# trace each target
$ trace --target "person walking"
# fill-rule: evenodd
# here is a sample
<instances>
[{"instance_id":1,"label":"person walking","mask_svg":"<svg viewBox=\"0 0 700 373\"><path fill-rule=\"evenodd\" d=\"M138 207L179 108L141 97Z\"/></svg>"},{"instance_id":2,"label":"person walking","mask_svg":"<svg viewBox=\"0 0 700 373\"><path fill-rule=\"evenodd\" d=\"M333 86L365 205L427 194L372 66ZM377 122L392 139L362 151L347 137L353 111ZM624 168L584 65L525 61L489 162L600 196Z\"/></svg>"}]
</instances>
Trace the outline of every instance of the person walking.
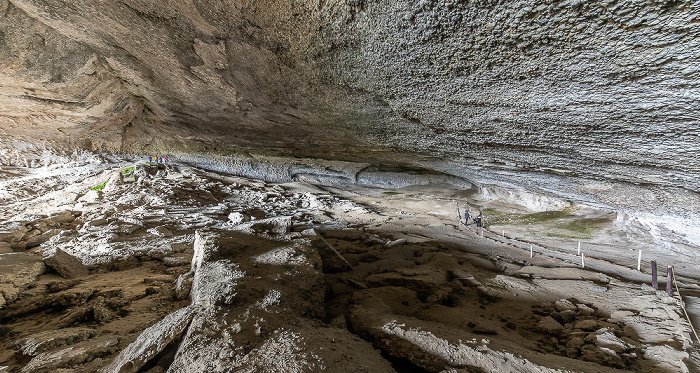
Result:
<instances>
[{"instance_id":1,"label":"person walking","mask_svg":"<svg viewBox=\"0 0 700 373\"><path fill-rule=\"evenodd\" d=\"M466 209L464 214L465 219L464 224L466 226L470 225L469 224L470 213L468 209Z\"/></svg>"},{"instance_id":2,"label":"person walking","mask_svg":"<svg viewBox=\"0 0 700 373\"><path fill-rule=\"evenodd\" d=\"M483 216L482 211L480 211L478 216L476 217L475 221L477 225L477 227L481 228L484 226L483 223Z\"/></svg>"}]
</instances>

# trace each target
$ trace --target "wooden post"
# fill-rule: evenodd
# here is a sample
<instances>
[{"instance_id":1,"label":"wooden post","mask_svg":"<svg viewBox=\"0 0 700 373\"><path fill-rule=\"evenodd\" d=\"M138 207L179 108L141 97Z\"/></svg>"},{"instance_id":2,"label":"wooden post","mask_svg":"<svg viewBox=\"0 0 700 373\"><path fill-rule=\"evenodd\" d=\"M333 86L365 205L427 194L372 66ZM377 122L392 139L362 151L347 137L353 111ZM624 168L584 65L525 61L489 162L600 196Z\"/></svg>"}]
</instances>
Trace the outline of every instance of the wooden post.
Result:
<instances>
[{"instance_id":1,"label":"wooden post","mask_svg":"<svg viewBox=\"0 0 700 373\"><path fill-rule=\"evenodd\" d=\"M656 261L652 260L651 262L652 278L652 287L656 290L658 290L658 286L657 269L657 265Z\"/></svg>"},{"instance_id":2,"label":"wooden post","mask_svg":"<svg viewBox=\"0 0 700 373\"><path fill-rule=\"evenodd\" d=\"M667 267L667 276L666 291L669 296L673 295L672 285L673 279L673 268L670 264Z\"/></svg>"},{"instance_id":3,"label":"wooden post","mask_svg":"<svg viewBox=\"0 0 700 373\"><path fill-rule=\"evenodd\" d=\"M637 270L640 271L641 271L641 261L642 251L640 248L638 255L638 261Z\"/></svg>"},{"instance_id":4,"label":"wooden post","mask_svg":"<svg viewBox=\"0 0 700 373\"><path fill-rule=\"evenodd\" d=\"M585 268L584 258L584 254L581 254L581 264L582 268Z\"/></svg>"}]
</instances>

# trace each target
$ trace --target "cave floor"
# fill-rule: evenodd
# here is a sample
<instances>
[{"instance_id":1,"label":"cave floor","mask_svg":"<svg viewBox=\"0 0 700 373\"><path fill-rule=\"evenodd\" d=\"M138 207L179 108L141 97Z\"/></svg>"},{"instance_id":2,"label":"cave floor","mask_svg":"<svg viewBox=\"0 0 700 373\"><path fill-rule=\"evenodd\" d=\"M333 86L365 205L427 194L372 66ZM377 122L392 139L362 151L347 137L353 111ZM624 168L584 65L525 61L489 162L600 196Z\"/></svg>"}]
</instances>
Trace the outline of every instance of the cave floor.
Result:
<instances>
[{"instance_id":1,"label":"cave floor","mask_svg":"<svg viewBox=\"0 0 700 373\"><path fill-rule=\"evenodd\" d=\"M635 246L627 246L604 211L575 210L558 220L520 222L528 214L519 207L477 200L473 194L447 185L385 189L345 185L317 186L304 183L277 184L214 173L181 164L134 166L134 159L82 157L65 166L34 172L27 168L3 168L4 208L0 265L21 257L12 276L0 272L0 292L3 296L0 312L0 371L189 371L181 367L197 366L188 343L209 332L198 324L197 310L188 325L147 352L134 353L134 342L155 346L150 334L169 327L166 315L199 306L202 290L193 258L199 252L221 252L202 243L206 234L236 241L236 252L208 256L208 265L232 265L247 274L251 282L237 280L237 294L208 306L209 317L229 320L216 326L217 342L226 341L216 358L241 370L336 371L418 371L574 371L593 372L627 370L645 372L686 371L697 368L698 355L678 300L651 288L648 271L636 272ZM83 261L90 274L66 279L40 260L59 249ZM487 230L461 224L459 217L465 206L487 212ZM690 263L679 268L681 291L693 295L699 288ZM262 357L285 353L297 364L273 366ZM588 257L584 270L572 244L582 238L588 243L582 248ZM255 314L258 322L247 326L240 315ZM248 262L274 252L276 261ZM179 282L195 279L183 297ZM578 229L581 220L595 225L595 230ZM268 300L272 290L280 294L275 303ZM619 251L602 250L602 241ZM293 346L281 351L280 340ZM109 180L104 189L89 191Z\"/></svg>"}]
</instances>

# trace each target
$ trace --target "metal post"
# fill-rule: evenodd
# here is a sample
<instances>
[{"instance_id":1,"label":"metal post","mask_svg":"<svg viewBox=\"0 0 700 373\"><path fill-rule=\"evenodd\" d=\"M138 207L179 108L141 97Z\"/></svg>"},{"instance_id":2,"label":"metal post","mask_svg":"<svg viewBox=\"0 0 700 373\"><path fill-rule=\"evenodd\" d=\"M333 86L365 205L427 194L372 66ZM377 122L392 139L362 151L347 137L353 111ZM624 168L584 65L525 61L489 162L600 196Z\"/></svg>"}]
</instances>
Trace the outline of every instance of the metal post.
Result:
<instances>
[{"instance_id":1,"label":"metal post","mask_svg":"<svg viewBox=\"0 0 700 373\"><path fill-rule=\"evenodd\" d=\"M657 290L658 290L658 286L657 269L657 265L656 261L652 260L651 262L652 278L652 287Z\"/></svg>"},{"instance_id":2,"label":"metal post","mask_svg":"<svg viewBox=\"0 0 700 373\"><path fill-rule=\"evenodd\" d=\"M638 261L637 270L640 271L641 271L641 263L642 251L640 248L638 255Z\"/></svg>"},{"instance_id":3,"label":"metal post","mask_svg":"<svg viewBox=\"0 0 700 373\"><path fill-rule=\"evenodd\" d=\"M673 268L670 264L667 267L667 276L666 291L669 296L673 295L672 285L673 279Z\"/></svg>"},{"instance_id":4,"label":"metal post","mask_svg":"<svg viewBox=\"0 0 700 373\"><path fill-rule=\"evenodd\" d=\"M530 245L530 256L532 259L533 255L533 247L534 246Z\"/></svg>"},{"instance_id":5,"label":"metal post","mask_svg":"<svg viewBox=\"0 0 700 373\"><path fill-rule=\"evenodd\" d=\"M584 258L584 254L581 254L581 264L582 268L585 268Z\"/></svg>"},{"instance_id":6,"label":"metal post","mask_svg":"<svg viewBox=\"0 0 700 373\"><path fill-rule=\"evenodd\" d=\"M578 255L582 254L581 253L581 242L579 239L578 244L577 256Z\"/></svg>"}]
</instances>

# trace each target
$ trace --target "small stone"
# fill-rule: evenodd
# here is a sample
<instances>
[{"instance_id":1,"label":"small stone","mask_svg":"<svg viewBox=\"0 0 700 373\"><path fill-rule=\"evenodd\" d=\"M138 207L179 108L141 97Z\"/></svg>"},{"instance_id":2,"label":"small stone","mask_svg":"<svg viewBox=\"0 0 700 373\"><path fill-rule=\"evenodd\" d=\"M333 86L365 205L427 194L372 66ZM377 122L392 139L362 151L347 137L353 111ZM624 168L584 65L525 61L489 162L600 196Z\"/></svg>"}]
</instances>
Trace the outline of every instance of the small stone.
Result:
<instances>
[{"instance_id":1,"label":"small stone","mask_svg":"<svg viewBox=\"0 0 700 373\"><path fill-rule=\"evenodd\" d=\"M625 318L636 315L635 314L635 313L631 311L623 310L616 310L611 313L609 320L612 322L623 322Z\"/></svg>"},{"instance_id":2,"label":"small stone","mask_svg":"<svg viewBox=\"0 0 700 373\"><path fill-rule=\"evenodd\" d=\"M556 319L562 323L569 323L575 320L576 314L573 310L563 310L565 311L558 312L555 316Z\"/></svg>"},{"instance_id":3,"label":"small stone","mask_svg":"<svg viewBox=\"0 0 700 373\"><path fill-rule=\"evenodd\" d=\"M82 262L81 260L76 257L71 255L60 249L56 249L52 256L44 258L44 263L55 270L62 276L65 278L75 278L89 275L89 271Z\"/></svg>"},{"instance_id":4,"label":"small stone","mask_svg":"<svg viewBox=\"0 0 700 373\"><path fill-rule=\"evenodd\" d=\"M250 221L250 217L246 215L239 212L233 212L228 215L228 218L231 224L239 224L245 222Z\"/></svg>"},{"instance_id":5,"label":"small stone","mask_svg":"<svg viewBox=\"0 0 700 373\"><path fill-rule=\"evenodd\" d=\"M97 190L89 190L85 195L80 198L79 197L79 201L89 203L94 203L100 200L101 198L101 192Z\"/></svg>"},{"instance_id":6,"label":"small stone","mask_svg":"<svg viewBox=\"0 0 700 373\"><path fill-rule=\"evenodd\" d=\"M555 302L555 308L559 311L563 311L568 310L575 311L577 308L572 302L566 299L560 299Z\"/></svg>"},{"instance_id":7,"label":"small stone","mask_svg":"<svg viewBox=\"0 0 700 373\"><path fill-rule=\"evenodd\" d=\"M595 310L592 308L584 304L577 304L578 313L585 316L591 316L595 314Z\"/></svg>"},{"instance_id":8,"label":"small stone","mask_svg":"<svg viewBox=\"0 0 700 373\"><path fill-rule=\"evenodd\" d=\"M388 247L391 247L405 244L408 241L404 238L400 238L389 242L385 245Z\"/></svg>"},{"instance_id":9,"label":"small stone","mask_svg":"<svg viewBox=\"0 0 700 373\"><path fill-rule=\"evenodd\" d=\"M123 185L123 176L121 171L117 171L112 174L109 179L104 189L107 192L115 191L121 185Z\"/></svg>"},{"instance_id":10,"label":"small stone","mask_svg":"<svg viewBox=\"0 0 700 373\"><path fill-rule=\"evenodd\" d=\"M554 335L559 334L564 328L560 323L550 316L546 316L539 321L537 325L537 329L541 332Z\"/></svg>"},{"instance_id":11,"label":"small stone","mask_svg":"<svg viewBox=\"0 0 700 373\"><path fill-rule=\"evenodd\" d=\"M593 331L597 329L598 329L598 323L594 320L589 320L591 319L587 320L582 320L577 322L574 326L575 329L579 329L585 331Z\"/></svg>"}]
</instances>

